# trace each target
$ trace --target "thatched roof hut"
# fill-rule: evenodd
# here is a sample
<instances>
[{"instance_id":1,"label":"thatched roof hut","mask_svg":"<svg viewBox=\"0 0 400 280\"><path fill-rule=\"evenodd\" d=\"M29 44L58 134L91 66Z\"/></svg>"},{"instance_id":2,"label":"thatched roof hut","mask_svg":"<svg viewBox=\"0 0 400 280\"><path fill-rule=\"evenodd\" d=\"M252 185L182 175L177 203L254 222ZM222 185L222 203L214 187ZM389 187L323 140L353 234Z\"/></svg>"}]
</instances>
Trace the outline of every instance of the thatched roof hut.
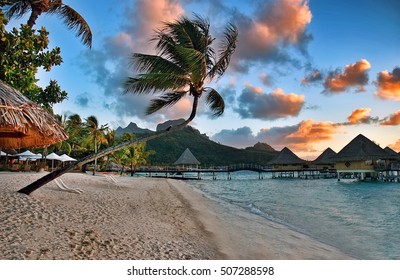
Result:
<instances>
[{"instance_id":1,"label":"thatched roof hut","mask_svg":"<svg viewBox=\"0 0 400 280\"><path fill-rule=\"evenodd\" d=\"M390 159L394 157L389 154L383 149L372 141L360 133L357 137L356 137L343 148L338 153L333 159L336 162L360 161L384 159Z\"/></svg>"},{"instance_id":2,"label":"thatched roof hut","mask_svg":"<svg viewBox=\"0 0 400 280\"><path fill-rule=\"evenodd\" d=\"M186 149L174 164L175 165L199 165L200 163L195 157L189 149L190 148L186 148Z\"/></svg>"},{"instance_id":3,"label":"thatched roof hut","mask_svg":"<svg viewBox=\"0 0 400 280\"><path fill-rule=\"evenodd\" d=\"M320 165L326 165L333 164L334 162L333 157L334 157L338 154L330 148L327 148L322 154L313 161L312 162L313 164Z\"/></svg>"},{"instance_id":4,"label":"thatched roof hut","mask_svg":"<svg viewBox=\"0 0 400 280\"><path fill-rule=\"evenodd\" d=\"M28 99L18 91L0 80L0 147L5 148L43 147L68 139L68 136L61 126L57 123L55 119L41 107Z\"/></svg>"},{"instance_id":5,"label":"thatched roof hut","mask_svg":"<svg viewBox=\"0 0 400 280\"><path fill-rule=\"evenodd\" d=\"M292 152L289 148L286 147L282 149L275 158L268 162L268 164L275 165L285 165L283 164L290 165L295 165L304 164L307 162L306 161L300 158Z\"/></svg>"},{"instance_id":6,"label":"thatched roof hut","mask_svg":"<svg viewBox=\"0 0 400 280\"><path fill-rule=\"evenodd\" d=\"M400 161L400 153L398 153L389 147L388 146L384 148L385 152L386 152L391 156L394 158L391 158L397 161Z\"/></svg>"}]
</instances>

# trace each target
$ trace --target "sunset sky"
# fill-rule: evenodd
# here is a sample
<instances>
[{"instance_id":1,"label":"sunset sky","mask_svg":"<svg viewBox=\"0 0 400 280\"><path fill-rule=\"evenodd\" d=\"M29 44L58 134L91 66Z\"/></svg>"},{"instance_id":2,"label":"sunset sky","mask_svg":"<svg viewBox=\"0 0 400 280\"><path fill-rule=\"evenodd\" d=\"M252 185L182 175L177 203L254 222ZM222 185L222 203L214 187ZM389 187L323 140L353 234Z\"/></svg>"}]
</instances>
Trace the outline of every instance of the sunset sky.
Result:
<instances>
[{"instance_id":1,"label":"sunset sky","mask_svg":"<svg viewBox=\"0 0 400 280\"><path fill-rule=\"evenodd\" d=\"M400 152L400 0L326 0L322 1L280 0L203 1L187 0L95 0L89 1L66 0L62 1L76 10L88 21L93 33L93 48L88 50L55 16L42 16L35 27L45 26L50 33L51 46L61 46L64 63L48 72L40 72L38 77L43 85L47 84L49 79L56 79L69 96L68 100L54 106L55 112L59 114L79 113L83 119L94 114L102 124L107 123L114 129L135 122L138 126L155 130L157 123L170 119L187 118L190 112L190 99L184 100L168 110L148 116L143 114L151 96L122 95L121 85L126 78L136 74L129 66L129 55L135 52L152 53L154 48L148 41L162 21L172 21L183 15L191 16L196 13L209 18L213 35L218 39L228 22L235 24L239 31L239 41L229 69L223 78L211 85L224 96L226 107L225 114L217 119L211 118L211 113L204 104L200 105L199 113L192 125L215 141L231 146L242 147L252 146L257 142L266 142L279 151L286 146L303 158L312 159L319 155L325 148L330 147L337 152L360 132L383 147L390 145L395 151Z\"/></svg>"}]
</instances>

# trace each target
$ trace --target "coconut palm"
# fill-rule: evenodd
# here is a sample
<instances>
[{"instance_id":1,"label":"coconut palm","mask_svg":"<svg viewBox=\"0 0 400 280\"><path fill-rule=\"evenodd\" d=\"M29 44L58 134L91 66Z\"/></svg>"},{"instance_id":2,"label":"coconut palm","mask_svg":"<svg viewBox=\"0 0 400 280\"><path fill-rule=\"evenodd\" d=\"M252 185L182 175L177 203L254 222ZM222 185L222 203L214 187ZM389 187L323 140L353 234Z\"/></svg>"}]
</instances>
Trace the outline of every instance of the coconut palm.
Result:
<instances>
[{"instance_id":1,"label":"coconut palm","mask_svg":"<svg viewBox=\"0 0 400 280\"><path fill-rule=\"evenodd\" d=\"M147 150L146 147L146 142L141 142L139 143L131 146L126 149L126 157L127 163L131 164L130 165L131 171L131 177L136 171L136 167L139 165L146 165L148 162L148 158L150 155L154 155L156 152L153 150Z\"/></svg>"},{"instance_id":2,"label":"coconut palm","mask_svg":"<svg viewBox=\"0 0 400 280\"><path fill-rule=\"evenodd\" d=\"M111 160L120 167L121 167L120 172L121 176L123 172L125 167L125 163L128 158L127 155L127 151L126 149L123 149L116 151L112 153Z\"/></svg>"},{"instance_id":3,"label":"coconut palm","mask_svg":"<svg viewBox=\"0 0 400 280\"><path fill-rule=\"evenodd\" d=\"M108 144L107 139L105 135L105 132L109 130L108 124L102 125L100 126L98 121L96 117L92 115L87 118L84 126L87 132L87 137L85 141L85 144L90 147L94 147L94 152L96 155L98 150L102 144ZM96 168L97 162L97 158L95 158L93 171L93 175L95 175Z\"/></svg>"},{"instance_id":4,"label":"coconut palm","mask_svg":"<svg viewBox=\"0 0 400 280\"><path fill-rule=\"evenodd\" d=\"M222 42L218 51L214 49L213 44L215 40L210 33L210 25L207 19L195 15L194 20L184 17L172 23L166 23L163 29L158 30L153 40L157 41L156 48L156 55L134 53L132 57L133 64L140 73L133 77L128 78L125 83L125 89L126 93L141 94L149 93L160 95L152 100L146 113L151 114L161 109L175 104L185 96L190 96L193 100L191 115L183 123L141 138L137 138L106 149L96 154L90 155L71 165L51 173L32 183L18 192L29 194L45 184L77 166L81 166L98 158L134 144L153 139L185 127L195 117L199 100L204 93L207 102L215 116L220 116L224 111L225 104L222 97L215 89L205 86L206 82L211 81L222 76L227 69L232 55L235 51L238 31L234 25L229 24L225 30Z\"/></svg>"},{"instance_id":5,"label":"coconut palm","mask_svg":"<svg viewBox=\"0 0 400 280\"><path fill-rule=\"evenodd\" d=\"M91 47L92 43L92 34L89 25L81 15L69 6L63 3L62 0L2 0L0 3L0 7L6 7L6 14L8 18L19 18L30 12L30 15L27 24L32 28L35 24L38 17L44 13L51 14L55 14L62 18L69 29L74 31L77 33L77 37L80 37L84 45Z\"/></svg>"},{"instance_id":6,"label":"coconut palm","mask_svg":"<svg viewBox=\"0 0 400 280\"><path fill-rule=\"evenodd\" d=\"M188 95L193 98L192 113L183 125L184 126L195 117L199 99L202 95L206 93L206 100L215 116L221 116L224 111L224 101L220 94L214 89L204 85L206 80L210 81L223 75L228 67L231 56L235 50L238 32L235 26L229 25L226 29L218 57L212 45L214 38L210 35L209 24L208 20L195 15L195 19L191 20L186 17L172 23L167 23L163 29L158 30L154 40L158 42L156 46L157 55L135 53L132 58L137 70L144 73L128 79L125 84L126 93L143 94L154 93L159 94L158 98L153 99L147 109L147 115L166 107L173 105Z\"/></svg>"}]
</instances>

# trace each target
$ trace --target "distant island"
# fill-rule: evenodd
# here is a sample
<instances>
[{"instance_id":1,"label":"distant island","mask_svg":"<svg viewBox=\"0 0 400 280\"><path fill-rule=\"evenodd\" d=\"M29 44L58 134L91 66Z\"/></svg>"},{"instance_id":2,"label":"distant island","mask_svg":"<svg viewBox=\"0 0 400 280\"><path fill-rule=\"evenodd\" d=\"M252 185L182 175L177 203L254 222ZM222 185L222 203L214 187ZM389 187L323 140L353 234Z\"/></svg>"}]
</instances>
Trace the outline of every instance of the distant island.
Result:
<instances>
[{"instance_id":1,"label":"distant island","mask_svg":"<svg viewBox=\"0 0 400 280\"><path fill-rule=\"evenodd\" d=\"M148 149L155 150L156 154L149 157L150 165L169 165L176 161L185 149L189 148L203 166L215 165L216 166L243 163L250 163L264 165L279 153L266 143L257 143L253 146L244 149L240 149L220 144L210 140L208 136L200 133L200 131L188 125L184 130L172 132L166 136L148 141L147 145ZM126 128L117 127L115 135L120 136L124 133L133 133L139 136L154 133L154 131L147 129L138 127L136 124L131 122ZM168 129L169 126L173 126L179 124L181 120L168 121L157 126L157 131Z\"/></svg>"}]
</instances>

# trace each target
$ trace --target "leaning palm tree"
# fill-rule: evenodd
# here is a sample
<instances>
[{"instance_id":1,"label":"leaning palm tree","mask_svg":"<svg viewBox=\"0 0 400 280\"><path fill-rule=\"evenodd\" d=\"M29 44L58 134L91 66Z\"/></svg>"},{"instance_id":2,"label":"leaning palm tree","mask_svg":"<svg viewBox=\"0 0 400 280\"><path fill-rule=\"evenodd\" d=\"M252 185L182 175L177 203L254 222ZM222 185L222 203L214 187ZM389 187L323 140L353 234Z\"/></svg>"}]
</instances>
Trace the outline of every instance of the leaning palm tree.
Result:
<instances>
[{"instance_id":1,"label":"leaning palm tree","mask_svg":"<svg viewBox=\"0 0 400 280\"><path fill-rule=\"evenodd\" d=\"M62 18L69 29L76 31L78 37L80 37L84 45L91 47L92 43L92 34L89 25L81 15L69 6L63 3L62 0L0 0L0 7L6 7L6 14L8 18L20 18L29 12L30 14L27 24L32 28L36 23L36 21L40 15L44 13L55 14Z\"/></svg>"},{"instance_id":2,"label":"leaning palm tree","mask_svg":"<svg viewBox=\"0 0 400 280\"><path fill-rule=\"evenodd\" d=\"M55 178L74 168L121 149L141 142L150 140L185 127L195 117L199 100L205 94L206 100L215 116L220 116L224 111L225 104L222 97L215 89L205 86L206 81L211 81L223 75L227 69L232 55L235 51L238 34L238 29L230 23L226 28L222 42L218 51L213 48L214 39L210 34L210 25L207 19L195 15L193 20L183 17L175 22L165 24L164 28L157 31L153 40L157 41L156 48L156 55L141 54L135 53L132 58L133 64L140 73L134 77L128 78L125 84L126 93L140 94L151 93L160 95L152 100L146 113L152 114L162 108L173 105L187 95L193 99L192 111L187 120L181 124L142 138L137 138L103 150L96 154L90 155L71 165L51 173L32 183L18 192L29 194Z\"/></svg>"}]
</instances>

